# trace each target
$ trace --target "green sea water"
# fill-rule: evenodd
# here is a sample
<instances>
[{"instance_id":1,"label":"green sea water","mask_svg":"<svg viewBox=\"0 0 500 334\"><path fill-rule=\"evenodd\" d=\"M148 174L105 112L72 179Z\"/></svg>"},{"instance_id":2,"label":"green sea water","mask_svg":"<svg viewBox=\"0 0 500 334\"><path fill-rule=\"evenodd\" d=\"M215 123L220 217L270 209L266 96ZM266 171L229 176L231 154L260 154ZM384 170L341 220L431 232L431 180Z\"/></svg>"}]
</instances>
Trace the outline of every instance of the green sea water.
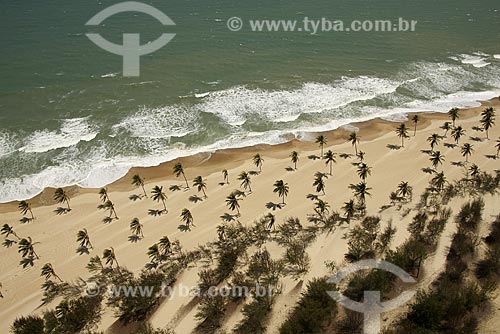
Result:
<instances>
[{"instance_id":1,"label":"green sea water","mask_svg":"<svg viewBox=\"0 0 500 334\"><path fill-rule=\"evenodd\" d=\"M277 143L290 139L290 134L303 138L307 132L336 128L356 120L378 117L394 118L413 110L444 111L454 106L469 106L482 99L498 96L500 89L500 2L491 0L477 1L393 1L322 0L310 1L200 1L144 1L167 14L176 26L163 26L153 18L141 13L122 13L109 18L100 27L89 27L84 24L97 13L118 1L24 1L0 0L2 10L0 16L2 52L0 56L0 202L30 197L45 187L78 184L89 187L104 185L122 176L131 166L148 166L196 152L259 143ZM415 32L321 32L315 35L305 32L252 32L247 21L253 19L276 19L301 20L305 17L345 21L405 18L418 21ZM122 59L97 47L84 34L95 31L111 41L120 45L123 33L141 33L141 43L156 40L164 31L177 36L168 45L154 53L141 57L141 76L132 78L122 77ZM236 15L245 22L241 31L231 32L225 22Z\"/></svg>"}]
</instances>

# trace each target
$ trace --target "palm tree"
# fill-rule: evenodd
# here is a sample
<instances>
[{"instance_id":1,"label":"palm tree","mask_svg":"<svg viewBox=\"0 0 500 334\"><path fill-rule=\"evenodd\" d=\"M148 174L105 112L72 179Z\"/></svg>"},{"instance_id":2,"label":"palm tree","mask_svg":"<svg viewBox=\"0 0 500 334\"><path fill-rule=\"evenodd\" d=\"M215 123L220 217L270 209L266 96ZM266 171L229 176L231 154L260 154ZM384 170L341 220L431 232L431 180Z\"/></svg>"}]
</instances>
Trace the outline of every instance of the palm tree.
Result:
<instances>
[{"instance_id":1,"label":"palm tree","mask_svg":"<svg viewBox=\"0 0 500 334\"><path fill-rule=\"evenodd\" d=\"M320 199L318 199L315 203L315 211L319 216L323 217L325 213L328 214L330 205L327 202Z\"/></svg>"},{"instance_id":2,"label":"palm tree","mask_svg":"<svg viewBox=\"0 0 500 334\"><path fill-rule=\"evenodd\" d=\"M437 151L432 153L430 160L435 170L437 170L437 167L440 163L442 166L444 159L444 155L442 155L440 151Z\"/></svg>"},{"instance_id":3,"label":"palm tree","mask_svg":"<svg viewBox=\"0 0 500 334\"><path fill-rule=\"evenodd\" d=\"M352 218L354 215L356 211L355 203L353 199L352 199L347 202L345 202L342 208L346 217L346 220L349 222Z\"/></svg>"},{"instance_id":4,"label":"palm tree","mask_svg":"<svg viewBox=\"0 0 500 334\"><path fill-rule=\"evenodd\" d=\"M439 192L443 189L446 183L446 178L444 174L444 172L439 172L431 181L431 183L435 189Z\"/></svg>"},{"instance_id":5,"label":"palm tree","mask_svg":"<svg viewBox=\"0 0 500 334\"><path fill-rule=\"evenodd\" d=\"M297 167L297 163L299 160L298 152L296 151L292 151L290 155L291 161L294 164L294 168L296 171Z\"/></svg>"},{"instance_id":6,"label":"palm tree","mask_svg":"<svg viewBox=\"0 0 500 334\"><path fill-rule=\"evenodd\" d=\"M108 192L107 188L100 188L99 193L98 193L102 202L104 203L108 201L109 199Z\"/></svg>"},{"instance_id":7,"label":"palm tree","mask_svg":"<svg viewBox=\"0 0 500 334\"><path fill-rule=\"evenodd\" d=\"M120 267L118 262L116 258L115 252L113 247L108 248L110 249L105 249L103 252L103 259L106 260L106 264L108 265L109 264L112 268L113 264L116 264L117 269L118 268Z\"/></svg>"},{"instance_id":8,"label":"palm tree","mask_svg":"<svg viewBox=\"0 0 500 334\"><path fill-rule=\"evenodd\" d=\"M7 224L4 224L1 229L0 232L3 235L5 235L5 238L8 238L10 234L11 235L15 236L19 241L20 239L20 237L14 232L13 227Z\"/></svg>"},{"instance_id":9,"label":"palm tree","mask_svg":"<svg viewBox=\"0 0 500 334\"><path fill-rule=\"evenodd\" d=\"M217 228L217 233L219 240L224 240L225 238L226 227L223 225L218 225Z\"/></svg>"},{"instance_id":10,"label":"palm tree","mask_svg":"<svg viewBox=\"0 0 500 334\"><path fill-rule=\"evenodd\" d=\"M336 162L335 157L335 153L334 153L330 150L328 150L325 154L323 158L325 159L325 164L328 165L329 165L329 170L330 170L329 174L332 175L332 164Z\"/></svg>"},{"instance_id":11,"label":"palm tree","mask_svg":"<svg viewBox=\"0 0 500 334\"><path fill-rule=\"evenodd\" d=\"M148 197L144 186L145 186L145 181L140 175L136 174L132 177L132 185L133 185L137 187L141 187L143 191L144 195L146 198Z\"/></svg>"},{"instance_id":12,"label":"palm tree","mask_svg":"<svg viewBox=\"0 0 500 334\"><path fill-rule=\"evenodd\" d=\"M238 179L238 180L242 181L241 186L243 186L245 190L249 189L249 192L252 192L251 185L251 181L250 176L247 172L243 171L239 174Z\"/></svg>"},{"instance_id":13,"label":"palm tree","mask_svg":"<svg viewBox=\"0 0 500 334\"><path fill-rule=\"evenodd\" d=\"M285 204L285 198L288 194L289 190L289 187L287 183L283 183L285 182L282 180L278 180L273 184L274 188L273 192L278 193L279 197L283 198L282 199L282 204Z\"/></svg>"},{"instance_id":14,"label":"palm tree","mask_svg":"<svg viewBox=\"0 0 500 334\"><path fill-rule=\"evenodd\" d=\"M67 210L70 211L71 211L70 205L70 201L69 197L65 191L61 188L57 188L55 191L54 198L57 202L58 203L63 204L61 203L66 203L67 205Z\"/></svg>"},{"instance_id":15,"label":"palm tree","mask_svg":"<svg viewBox=\"0 0 500 334\"><path fill-rule=\"evenodd\" d=\"M159 240L158 244L159 250L165 255L170 253L171 251L171 246L172 246L171 242L168 237L169 236L164 236Z\"/></svg>"},{"instance_id":16,"label":"palm tree","mask_svg":"<svg viewBox=\"0 0 500 334\"><path fill-rule=\"evenodd\" d=\"M229 184L228 172L227 169L223 169L222 171L223 179L226 184Z\"/></svg>"},{"instance_id":17,"label":"palm tree","mask_svg":"<svg viewBox=\"0 0 500 334\"><path fill-rule=\"evenodd\" d=\"M81 243L80 244L80 247L85 248L93 248L93 246L91 242L90 241L89 235L87 229L84 228L84 229L77 232L77 242Z\"/></svg>"},{"instance_id":18,"label":"palm tree","mask_svg":"<svg viewBox=\"0 0 500 334\"><path fill-rule=\"evenodd\" d=\"M474 179L478 177L480 173L480 169L479 168L476 164L473 164L469 167L470 175Z\"/></svg>"},{"instance_id":19,"label":"palm tree","mask_svg":"<svg viewBox=\"0 0 500 334\"><path fill-rule=\"evenodd\" d=\"M202 176L197 176L193 181L193 186L196 186L198 191L198 192L202 191L205 199L207 196L205 190L207 187L207 185L202 178Z\"/></svg>"},{"instance_id":20,"label":"palm tree","mask_svg":"<svg viewBox=\"0 0 500 334\"><path fill-rule=\"evenodd\" d=\"M396 132L397 136L401 138L402 142L402 145L400 146L404 147L404 140L405 138L409 138L408 133L408 129L404 123L401 123L396 130Z\"/></svg>"},{"instance_id":21,"label":"palm tree","mask_svg":"<svg viewBox=\"0 0 500 334\"><path fill-rule=\"evenodd\" d=\"M322 175L316 175L313 184L313 186L316 187L316 192L322 192L324 196L325 194L325 184Z\"/></svg>"},{"instance_id":22,"label":"palm tree","mask_svg":"<svg viewBox=\"0 0 500 334\"><path fill-rule=\"evenodd\" d=\"M31 238L32 237L28 237L20 240L18 244L18 252L21 253L23 258L30 257L30 258L34 257L39 260L39 257L35 251L34 249L34 245L39 243L38 242L34 243Z\"/></svg>"},{"instance_id":23,"label":"palm tree","mask_svg":"<svg viewBox=\"0 0 500 334\"><path fill-rule=\"evenodd\" d=\"M500 138L498 139L497 139L495 147L497 150L496 154L497 158L499 157L500 153Z\"/></svg>"},{"instance_id":24,"label":"palm tree","mask_svg":"<svg viewBox=\"0 0 500 334\"><path fill-rule=\"evenodd\" d=\"M132 233L138 237L140 236L143 238L144 238L143 229L143 224L141 224L138 218L134 218L131 222L130 225L130 229Z\"/></svg>"},{"instance_id":25,"label":"palm tree","mask_svg":"<svg viewBox=\"0 0 500 334\"><path fill-rule=\"evenodd\" d=\"M419 120L419 115L416 114L412 117L411 121L412 120L414 124L414 137L416 136L416 132L418 123L420 119Z\"/></svg>"},{"instance_id":26,"label":"palm tree","mask_svg":"<svg viewBox=\"0 0 500 334\"><path fill-rule=\"evenodd\" d=\"M474 146L469 143L465 143L462 147L461 149L461 153L466 159L466 163L468 163L468 157L474 152L473 147Z\"/></svg>"},{"instance_id":27,"label":"palm tree","mask_svg":"<svg viewBox=\"0 0 500 334\"><path fill-rule=\"evenodd\" d=\"M259 172L262 172L262 167L264 160L258 152L253 158L253 162L258 169L259 167Z\"/></svg>"},{"instance_id":28,"label":"palm tree","mask_svg":"<svg viewBox=\"0 0 500 334\"><path fill-rule=\"evenodd\" d=\"M46 263L41 269L41 275L43 278L44 276L46 281L50 280L51 277L53 277L57 278L61 283L62 281L62 280L55 272L55 271L50 263Z\"/></svg>"},{"instance_id":29,"label":"palm tree","mask_svg":"<svg viewBox=\"0 0 500 334\"><path fill-rule=\"evenodd\" d=\"M193 224L194 227L193 221L193 217L190 211L186 208L184 208L181 213L180 218L181 216L181 221L184 222L184 223L189 230L191 225Z\"/></svg>"},{"instance_id":30,"label":"palm tree","mask_svg":"<svg viewBox=\"0 0 500 334\"><path fill-rule=\"evenodd\" d=\"M29 202L23 200L19 202L18 208L20 211L22 215L26 215L29 212L31 216L31 219L34 220L35 218L32 211L30 203L27 203Z\"/></svg>"},{"instance_id":31,"label":"palm tree","mask_svg":"<svg viewBox=\"0 0 500 334\"><path fill-rule=\"evenodd\" d=\"M366 181L367 178L370 174L371 176L371 167L369 167L366 163L362 163L358 165L357 171L358 175L362 180L363 182Z\"/></svg>"},{"instance_id":32,"label":"palm tree","mask_svg":"<svg viewBox=\"0 0 500 334\"><path fill-rule=\"evenodd\" d=\"M354 131L349 135L348 142L349 142L354 146L355 150L355 154L358 155L358 144L360 140L360 139L357 134L358 133Z\"/></svg>"},{"instance_id":33,"label":"palm tree","mask_svg":"<svg viewBox=\"0 0 500 334\"><path fill-rule=\"evenodd\" d=\"M359 151L359 154L358 152L357 156L361 163L362 162L364 161L365 154L367 154L363 151Z\"/></svg>"},{"instance_id":34,"label":"palm tree","mask_svg":"<svg viewBox=\"0 0 500 334\"><path fill-rule=\"evenodd\" d=\"M154 244L148 248L147 254L153 263L157 264L162 262L164 258L160 252L158 244L154 243L156 244Z\"/></svg>"},{"instance_id":35,"label":"palm tree","mask_svg":"<svg viewBox=\"0 0 500 334\"><path fill-rule=\"evenodd\" d=\"M461 137L465 135L465 130L461 127L463 126L459 126L454 128L453 129L451 134L454 139L456 143L457 145Z\"/></svg>"},{"instance_id":36,"label":"palm tree","mask_svg":"<svg viewBox=\"0 0 500 334\"><path fill-rule=\"evenodd\" d=\"M363 205L366 203L366 196L371 196L370 192L368 191L372 189L368 187L367 186L366 182L361 182L357 184L352 184L348 187L353 190L354 196L358 198Z\"/></svg>"},{"instance_id":37,"label":"palm tree","mask_svg":"<svg viewBox=\"0 0 500 334\"><path fill-rule=\"evenodd\" d=\"M397 190L397 194L406 199L408 196L411 200L412 193L412 189L413 190L411 186L409 186L409 183L405 181L401 181L398 185Z\"/></svg>"},{"instance_id":38,"label":"palm tree","mask_svg":"<svg viewBox=\"0 0 500 334\"><path fill-rule=\"evenodd\" d=\"M433 134L427 138L427 140L430 144L431 148L431 151L434 152L434 147L438 145L440 140L440 138L438 134L435 133Z\"/></svg>"},{"instance_id":39,"label":"palm tree","mask_svg":"<svg viewBox=\"0 0 500 334\"><path fill-rule=\"evenodd\" d=\"M178 177L182 175L184 179L186 184L186 188L188 188L189 190L190 187L188 183L187 179L185 175L183 167L181 163L176 163L173 168L173 173L174 173L176 177Z\"/></svg>"},{"instance_id":40,"label":"palm tree","mask_svg":"<svg viewBox=\"0 0 500 334\"><path fill-rule=\"evenodd\" d=\"M453 123L453 127L455 127L455 121L460 117L459 113L459 109L455 107L456 108L453 108L448 111L448 115L451 119Z\"/></svg>"},{"instance_id":41,"label":"palm tree","mask_svg":"<svg viewBox=\"0 0 500 334\"><path fill-rule=\"evenodd\" d=\"M163 211L166 213L167 211L166 203L165 202L167 198L167 196L163 191L163 186L159 187L161 186L156 185L152 190L152 199L155 201L159 202L161 201L163 203L164 209Z\"/></svg>"},{"instance_id":42,"label":"palm tree","mask_svg":"<svg viewBox=\"0 0 500 334\"><path fill-rule=\"evenodd\" d=\"M234 192L232 192L226 199L226 204L232 212L233 211L237 210L237 215L240 216L240 213L239 209L240 207L239 200Z\"/></svg>"},{"instance_id":43,"label":"palm tree","mask_svg":"<svg viewBox=\"0 0 500 334\"><path fill-rule=\"evenodd\" d=\"M109 200L108 200L103 204L98 206L99 209L103 209L107 211L109 211L109 218L111 218L114 214L114 218L118 220L119 219L116 212L115 208L114 203Z\"/></svg>"},{"instance_id":44,"label":"palm tree","mask_svg":"<svg viewBox=\"0 0 500 334\"><path fill-rule=\"evenodd\" d=\"M315 143L319 144L321 151L320 157L321 156L323 156L323 149L325 144L326 146L327 140L326 136L322 135L319 135L316 139Z\"/></svg>"},{"instance_id":45,"label":"palm tree","mask_svg":"<svg viewBox=\"0 0 500 334\"><path fill-rule=\"evenodd\" d=\"M448 131L452 129L451 123L449 122L445 122L440 128L445 131L444 137L446 137L448 132Z\"/></svg>"},{"instance_id":46,"label":"palm tree","mask_svg":"<svg viewBox=\"0 0 500 334\"><path fill-rule=\"evenodd\" d=\"M480 122L487 135L487 139L489 139L489 130L495 123L495 113L493 108L492 107L488 107L481 113L482 117L481 121Z\"/></svg>"}]
</instances>

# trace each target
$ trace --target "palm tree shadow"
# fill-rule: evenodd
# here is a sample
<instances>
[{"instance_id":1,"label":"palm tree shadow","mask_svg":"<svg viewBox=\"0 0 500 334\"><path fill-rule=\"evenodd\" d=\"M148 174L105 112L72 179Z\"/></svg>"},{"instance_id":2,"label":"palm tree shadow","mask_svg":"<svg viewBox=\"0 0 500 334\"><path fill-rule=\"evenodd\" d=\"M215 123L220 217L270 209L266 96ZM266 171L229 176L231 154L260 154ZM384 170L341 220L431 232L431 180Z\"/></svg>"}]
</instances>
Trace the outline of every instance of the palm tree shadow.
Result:
<instances>
[{"instance_id":1,"label":"palm tree shadow","mask_svg":"<svg viewBox=\"0 0 500 334\"><path fill-rule=\"evenodd\" d=\"M148 215L155 216L160 216L169 212L164 210L149 209L148 211Z\"/></svg>"},{"instance_id":2,"label":"palm tree shadow","mask_svg":"<svg viewBox=\"0 0 500 334\"><path fill-rule=\"evenodd\" d=\"M279 203L267 202L269 203L265 203L267 204L265 205L267 209L272 209L274 211L278 209L280 209L284 206L280 203Z\"/></svg>"},{"instance_id":3,"label":"palm tree shadow","mask_svg":"<svg viewBox=\"0 0 500 334\"><path fill-rule=\"evenodd\" d=\"M193 203L197 203L203 201L203 198L200 197L196 195L191 195L193 196L190 196L188 200Z\"/></svg>"},{"instance_id":4,"label":"palm tree shadow","mask_svg":"<svg viewBox=\"0 0 500 334\"><path fill-rule=\"evenodd\" d=\"M243 191L237 189L232 192L234 193L236 197L246 197L246 193Z\"/></svg>"},{"instance_id":5,"label":"palm tree shadow","mask_svg":"<svg viewBox=\"0 0 500 334\"><path fill-rule=\"evenodd\" d=\"M420 169L425 173L430 174L434 174L435 172L435 170L429 167L424 168Z\"/></svg>"},{"instance_id":6,"label":"palm tree shadow","mask_svg":"<svg viewBox=\"0 0 500 334\"><path fill-rule=\"evenodd\" d=\"M82 246L77 248L76 253L79 255L88 255L90 252L88 248L89 247Z\"/></svg>"},{"instance_id":7,"label":"palm tree shadow","mask_svg":"<svg viewBox=\"0 0 500 334\"><path fill-rule=\"evenodd\" d=\"M220 218L226 222L228 222L235 221L235 220L237 217L237 215L233 215L228 213L224 213Z\"/></svg>"},{"instance_id":8,"label":"palm tree shadow","mask_svg":"<svg viewBox=\"0 0 500 334\"><path fill-rule=\"evenodd\" d=\"M227 183L223 182L219 182L218 184L219 186L223 186Z\"/></svg>"},{"instance_id":9,"label":"palm tree shadow","mask_svg":"<svg viewBox=\"0 0 500 334\"><path fill-rule=\"evenodd\" d=\"M135 235L131 235L128 237L128 241L134 243L136 243L142 239L140 236Z\"/></svg>"},{"instance_id":10,"label":"palm tree shadow","mask_svg":"<svg viewBox=\"0 0 500 334\"><path fill-rule=\"evenodd\" d=\"M428 154L426 155L430 155L434 152L431 150L421 150L421 153Z\"/></svg>"},{"instance_id":11,"label":"palm tree shadow","mask_svg":"<svg viewBox=\"0 0 500 334\"><path fill-rule=\"evenodd\" d=\"M314 155L309 155L307 158L311 160L316 160L321 159L321 157L313 154Z\"/></svg>"},{"instance_id":12,"label":"palm tree shadow","mask_svg":"<svg viewBox=\"0 0 500 334\"><path fill-rule=\"evenodd\" d=\"M184 224L180 224L178 227L178 229L182 232L186 232L191 231L190 227Z\"/></svg>"},{"instance_id":13,"label":"palm tree shadow","mask_svg":"<svg viewBox=\"0 0 500 334\"><path fill-rule=\"evenodd\" d=\"M253 176L258 175L261 173L258 171L251 170L253 171L249 171L248 174Z\"/></svg>"},{"instance_id":14,"label":"palm tree shadow","mask_svg":"<svg viewBox=\"0 0 500 334\"><path fill-rule=\"evenodd\" d=\"M392 150L398 150L402 148L402 146L398 145L391 144L387 144L386 147Z\"/></svg>"},{"instance_id":15,"label":"palm tree shadow","mask_svg":"<svg viewBox=\"0 0 500 334\"><path fill-rule=\"evenodd\" d=\"M173 192L178 191L182 190L180 189L182 188L178 185L173 185L169 187L169 190Z\"/></svg>"},{"instance_id":16,"label":"palm tree shadow","mask_svg":"<svg viewBox=\"0 0 500 334\"><path fill-rule=\"evenodd\" d=\"M289 166L284 169L289 172L293 172L295 169L292 167Z\"/></svg>"},{"instance_id":17,"label":"palm tree shadow","mask_svg":"<svg viewBox=\"0 0 500 334\"><path fill-rule=\"evenodd\" d=\"M483 142L484 140L485 139L476 136L474 137L473 138L472 136L468 138L471 140L477 142Z\"/></svg>"},{"instance_id":18,"label":"palm tree shadow","mask_svg":"<svg viewBox=\"0 0 500 334\"><path fill-rule=\"evenodd\" d=\"M494 155L485 155L486 158L495 160L499 158L497 156L493 154Z\"/></svg>"},{"instance_id":19,"label":"palm tree shadow","mask_svg":"<svg viewBox=\"0 0 500 334\"><path fill-rule=\"evenodd\" d=\"M134 194L129 196L129 200L134 201L134 202L138 200L142 200L143 196L141 195Z\"/></svg>"},{"instance_id":20,"label":"palm tree shadow","mask_svg":"<svg viewBox=\"0 0 500 334\"><path fill-rule=\"evenodd\" d=\"M460 161L454 161L456 162L451 162L451 163L453 166L462 167L464 166L464 162Z\"/></svg>"},{"instance_id":21,"label":"palm tree shadow","mask_svg":"<svg viewBox=\"0 0 500 334\"><path fill-rule=\"evenodd\" d=\"M113 218L108 216L104 217L106 218L103 218L102 222L106 224L108 224L112 222L113 220Z\"/></svg>"},{"instance_id":22,"label":"palm tree shadow","mask_svg":"<svg viewBox=\"0 0 500 334\"><path fill-rule=\"evenodd\" d=\"M474 126L473 125L472 130L479 132L483 132L483 128L482 128L478 126Z\"/></svg>"},{"instance_id":23,"label":"palm tree shadow","mask_svg":"<svg viewBox=\"0 0 500 334\"><path fill-rule=\"evenodd\" d=\"M319 195L310 193L310 194L307 195L306 198L311 200L314 201L315 201L319 199Z\"/></svg>"},{"instance_id":24,"label":"palm tree shadow","mask_svg":"<svg viewBox=\"0 0 500 334\"><path fill-rule=\"evenodd\" d=\"M20 223L23 224L29 223L33 221L33 219L28 217L24 217L20 219Z\"/></svg>"},{"instance_id":25,"label":"palm tree shadow","mask_svg":"<svg viewBox=\"0 0 500 334\"><path fill-rule=\"evenodd\" d=\"M18 243L16 242L18 241L7 239L6 238L2 244L4 247L9 248Z\"/></svg>"},{"instance_id":26,"label":"palm tree shadow","mask_svg":"<svg viewBox=\"0 0 500 334\"><path fill-rule=\"evenodd\" d=\"M339 154L339 158L340 157L344 159L351 159L354 155L352 154L343 153Z\"/></svg>"},{"instance_id":27,"label":"palm tree shadow","mask_svg":"<svg viewBox=\"0 0 500 334\"><path fill-rule=\"evenodd\" d=\"M54 210L54 211L57 215L61 215L69 213L71 210L71 209L60 207L59 207Z\"/></svg>"},{"instance_id":28,"label":"palm tree shadow","mask_svg":"<svg viewBox=\"0 0 500 334\"><path fill-rule=\"evenodd\" d=\"M380 207L378 212L381 213L388 209L392 207L393 206L389 204L385 204L387 205L384 205Z\"/></svg>"},{"instance_id":29,"label":"palm tree shadow","mask_svg":"<svg viewBox=\"0 0 500 334\"><path fill-rule=\"evenodd\" d=\"M444 143L443 145L448 148L455 149L453 148L457 147L457 145L452 143Z\"/></svg>"}]
</instances>

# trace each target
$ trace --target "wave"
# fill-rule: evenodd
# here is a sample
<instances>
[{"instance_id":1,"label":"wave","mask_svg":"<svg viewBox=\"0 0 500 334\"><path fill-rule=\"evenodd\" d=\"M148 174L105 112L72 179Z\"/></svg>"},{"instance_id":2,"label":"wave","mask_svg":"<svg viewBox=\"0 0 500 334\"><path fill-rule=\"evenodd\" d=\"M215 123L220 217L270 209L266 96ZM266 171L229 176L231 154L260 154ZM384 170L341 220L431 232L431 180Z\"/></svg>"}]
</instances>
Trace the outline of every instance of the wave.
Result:
<instances>
[{"instance_id":1,"label":"wave","mask_svg":"<svg viewBox=\"0 0 500 334\"><path fill-rule=\"evenodd\" d=\"M6 156L12 153L16 150L17 142L17 140L15 136L10 133L6 131L1 131L0 134L0 158L4 156Z\"/></svg>"}]
</instances>

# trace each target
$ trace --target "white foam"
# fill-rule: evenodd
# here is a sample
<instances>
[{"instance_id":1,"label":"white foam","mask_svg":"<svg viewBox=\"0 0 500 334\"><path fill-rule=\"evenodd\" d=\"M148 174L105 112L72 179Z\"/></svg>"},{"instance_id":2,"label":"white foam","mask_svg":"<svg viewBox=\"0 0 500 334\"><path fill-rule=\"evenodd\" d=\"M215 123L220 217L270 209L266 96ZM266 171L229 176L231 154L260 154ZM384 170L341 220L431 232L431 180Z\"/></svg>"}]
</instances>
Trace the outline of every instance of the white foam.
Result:
<instances>
[{"instance_id":1,"label":"white foam","mask_svg":"<svg viewBox=\"0 0 500 334\"><path fill-rule=\"evenodd\" d=\"M46 152L60 148L70 147L77 144L81 141L90 141L96 137L98 133L97 128L88 122L88 118L76 118L74 119L70 119L62 120L62 124L60 129L56 131L52 131L46 130L36 131L25 140L25 146L24 146L18 150L31 153L39 153Z\"/></svg>"},{"instance_id":2,"label":"white foam","mask_svg":"<svg viewBox=\"0 0 500 334\"><path fill-rule=\"evenodd\" d=\"M477 68L481 68L492 64L485 61L485 56L489 56L488 55L476 53L475 55L471 55L465 54L460 55L461 62L464 64L469 64Z\"/></svg>"},{"instance_id":3,"label":"white foam","mask_svg":"<svg viewBox=\"0 0 500 334\"><path fill-rule=\"evenodd\" d=\"M210 92L205 92L207 93L203 93L195 94L196 99L197 98L202 98L206 97L210 95Z\"/></svg>"},{"instance_id":4,"label":"white foam","mask_svg":"<svg viewBox=\"0 0 500 334\"><path fill-rule=\"evenodd\" d=\"M15 151L16 141L13 135L5 131L0 131L0 157L9 155L9 154L14 152Z\"/></svg>"},{"instance_id":5,"label":"white foam","mask_svg":"<svg viewBox=\"0 0 500 334\"><path fill-rule=\"evenodd\" d=\"M249 89L245 87L237 87L223 91L213 92L199 105L201 111L215 114L227 123L235 126L244 124L248 120L256 117L276 122L287 122L297 119L302 113L315 113L340 107L358 101L368 100L380 95L394 92L400 83L384 79L365 77L357 78L345 78L331 84L307 83L300 88L295 90L268 91L259 89Z\"/></svg>"},{"instance_id":6,"label":"white foam","mask_svg":"<svg viewBox=\"0 0 500 334\"><path fill-rule=\"evenodd\" d=\"M176 105L178 106L172 106L157 108L149 108L143 107L134 114L125 118L118 124L112 127L116 131L127 131L132 137L141 138L158 138L181 137L193 132L197 130L198 126L198 114L194 111L185 107Z\"/></svg>"},{"instance_id":7,"label":"white foam","mask_svg":"<svg viewBox=\"0 0 500 334\"><path fill-rule=\"evenodd\" d=\"M500 59L500 54L495 54L493 57L496 59Z\"/></svg>"},{"instance_id":8,"label":"white foam","mask_svg":"<svg viewBox=\"0 0 500 334\"><path fill-rule=\"evenodd\" d=\"M111 78L115 77L120 73L109 73L107 74L102 75L99 77L104 78Z\"/></svg>"}]
</instances>

